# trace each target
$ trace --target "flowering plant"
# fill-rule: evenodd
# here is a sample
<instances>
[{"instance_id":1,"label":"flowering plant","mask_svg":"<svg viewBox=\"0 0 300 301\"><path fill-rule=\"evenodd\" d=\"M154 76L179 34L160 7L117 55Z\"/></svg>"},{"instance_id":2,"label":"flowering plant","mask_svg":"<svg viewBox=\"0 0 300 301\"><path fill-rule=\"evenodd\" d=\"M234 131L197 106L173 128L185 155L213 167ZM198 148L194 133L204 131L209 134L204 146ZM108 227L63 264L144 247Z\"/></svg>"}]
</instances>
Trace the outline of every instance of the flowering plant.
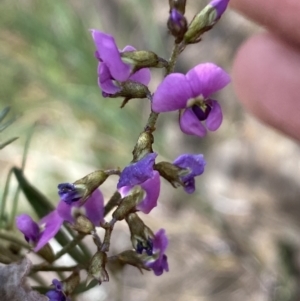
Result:
<instances>
[{"instance_id":1,"label":"flowering plant","mask_svg":"<svg viewBox=\"0 0 300 301\"><path fill-rule=\"evenodd\" d=\"M165 60L152 51L138 50L131 46L127 46L120 51L113 36L95 29L90 30L91 36L91 45L94 41L97 66L98 84L104 98L123 98L122 108L132 98L148 98L151 110L148 120L133 149L132 161L122 169L117 168L97 170L72 183L62 183L58 185L59 202L54 209L45 201L39 209L41 220L36 223L27 213L16 216L16 226L24 236L28 250L35 252L44 259L43 263L32 267L32 274L41 271L72 272L68 278L54 279L53 285L44 296L53 301L71 300L81 280L79 270L87 270L87 282L95 280L93 284L109 281L108 267L115 262L121 265L131 265L141 270L152 271L157 277L173 268L169 266L167 254L168 242L166 229L160 229L154 233L143 221L138 212L149 214L159 203L162 177L174 187L182 186L186 193L191 194L196 190L196 177L204 173L206 162L202 154L179 154L173 162L159 161L159 154L153 150L155 145L154 133L156 129L156 122L160 112L179 111L179 127L183 133L204 138L208 131L216 131L221 125L223 117L220 103L211 95L225 87L230 81L229 75L221 68L212 63L199 64L184 74L174 72L175 65L180 55L188 45L198 43L205 32L209 30L216 24L228 5L228 0L213 0L188 23L185 17L186 0L169 0L170 7L167 25L170 33L174 38L174 44L170 60ZM131 237L132 248L113 255L108 254L112 241L112 234L115 224L120 221L125 221L128 225ZM112 175L120 176L110 200L105 202L99 187ZM164 78L153 94L148 87L151 77L151 68L163 68L165 72ZM66 253L70 254L77 263L73 266L58 266L52 264ZM87 236L91 236L97 249L93 255L90 251L81 240ZM49 242L54 238L64 247L58 252L54 253ZM100 237L96 228L104 228L104 236ZM71 241L61 230L62 226L72 237ZM111 210L111 218L106 217Z\"/></svg>"}]
</instances>

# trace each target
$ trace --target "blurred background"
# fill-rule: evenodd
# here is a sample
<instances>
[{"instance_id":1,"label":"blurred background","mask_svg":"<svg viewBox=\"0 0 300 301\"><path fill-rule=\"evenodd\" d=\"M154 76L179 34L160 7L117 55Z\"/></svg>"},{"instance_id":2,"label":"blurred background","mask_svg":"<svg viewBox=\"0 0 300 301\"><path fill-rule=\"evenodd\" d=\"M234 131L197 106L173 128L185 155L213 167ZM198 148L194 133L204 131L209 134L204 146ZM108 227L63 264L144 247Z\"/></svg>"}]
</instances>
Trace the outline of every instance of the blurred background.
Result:
<instances>
[{"instance_id":1,"label":"blurred background","mask_svg":"<svg viewBox=\"0 0 300 301\"><path fill-rule=\"evenodd\" d=\"M182 153L203 153L207 161L205 174L197 179L197 192L187 196L181 188L175 190L164 181L158 207L148 216L139 215L154 232L164 227L170 241L167 252L170 272L157 277L150 271L141 276L138 270L130 266L117 275L111 275L111 280L79 296L76 300L96 301L109 300L144 301L157 300L191 301L244 300L299 300L300 263L299 212L299 163L300 156L299 145L250 117L239 104L230 85L216 96L223 108L225 119L220 130L202 139L185 135L179 130L176 113L160 115L155 135L155 151L159 152L158 160L173 160ZM120 49L129 44L139 49L152 50L165 59L169 57L173 41L167 30L168 0L91 0L87 1L73 0L59 1L41 0L0 0L0 110L9 104L18 120L1 135L1 141L17 135L19 139L0 152L0 191L2 195L9 168L21 165L25 141L35 123L35 127L29 150L25 170L25 176L55 204L57 200L57 183L72 182L99 168L123 167L131 161L131 151L150 113L148 100L131 100L124 109L119 109L122 99L103 99L97 84L97 62L94 56L94 45L88 30L94 28L114 35ZM209 61L218 64L230 73L233 58L239 45L259 28L232 11L228 10L214 29L205 34L202 43L188 46L176 64L176 71L185 73L196 64ZM113 234L110 255L131 248L129 232L125 223L119 222ZM189 21L208 1L188 1L186 15ZM108 199L114 190L117 179L112 177L102 186L104 194ZM154 92L163 75L162 70L154 70L150 90ZM17 212L32 213L25 198L21 193ZM8 199L8 211L17 185L12 179Z\"/></svg>"}]
</instances>

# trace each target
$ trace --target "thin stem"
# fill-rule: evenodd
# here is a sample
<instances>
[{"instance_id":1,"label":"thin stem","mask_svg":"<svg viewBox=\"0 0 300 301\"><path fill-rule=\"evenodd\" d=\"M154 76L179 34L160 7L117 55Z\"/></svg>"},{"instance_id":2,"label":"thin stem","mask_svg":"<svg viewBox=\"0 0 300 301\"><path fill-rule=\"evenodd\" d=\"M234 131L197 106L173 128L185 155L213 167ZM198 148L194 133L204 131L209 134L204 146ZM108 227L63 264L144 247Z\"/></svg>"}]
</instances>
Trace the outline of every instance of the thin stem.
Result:
<instances>
[{"instance_id":1,"label":"thin stem","mask_svg":"<svg viewBox=\"0 0 300 301\"><path fill-rule=\"evenodd\" d=\"M31 250L31 246L26 243L11 235L13 234L9 233L5 233L1 231L0 232L0 239L2 239L12 242L29 250Z\"/></svg>"},{"instance_id":2,"label":"thin stem","mask_svg":"<svg viewBox=\"0 0 300 301\"><path fill-rule=\"evenodd\" d=\"M7 176L5 185L3 194L1 203L0 218L0 229L4 227L3 226L2 224L4 220L5 210L7 196L8 194L10 181L13 171L11 168Z\"/></svg>"},{"instance_id":3,"label":"thin stem","mask_svg":"<svg viewBox=\"0 0 300 301\"><path fill-rule=\"evenodd\" d=\"M116 206L120 203L121 199L121 196L119 192L117 190L112 196L105 206L104 211L104 217Z\"/></svg>"},{"instance_id":4,"label":"thin stem","mask_svg":"<svg viewBox=\"0 0 300 301\"><path fill-rule=\"evenodd\" d=\"M25 142L24 151L22 159L21 169L23 173L25 167L30 143L34 132L35 126L37 124L34 124L31 128L28 134L27 138ZM15 222L14 220L16 215L18 202L19 196L21 189L19 184L18 186L13 200L13 204L10 218L9 229L13 229Z\"/></svg>"},{"instance_id":5,"label":"thin stem","mask_svg":"<svg viewBox=\"0 0 300 301\"><path fill-rule=\"evenodd\" d=\"M166 68L165 74L164 78L165 77L174 71L175 65L178 57L180 53L184 50L184 46L181 44L174 44L172 51L171 56L168 62L168 66ZM152 111L151 110L150 116L149 114L148 120L144 129L145 132L149 132L153 133L155 130L155 125L159 115L160 114Z\"/></svg>"},{"instance_id":6,"label":"thin stem","mask_svg":"<svg viewBox=\"0 0 300 301\"><path fill-rule=\"evenodd\" d=\"M75 238L66 245L55 255L54 260L56 260L65 254L79 243L85 236L86 235L78 234Z\"/></svg>"},{"instance_id":7,"label":"thin stem","mask_svg":"<svg viewBox=\"0 0 300 301\"><path fill-rule=\"evenodd\" d=\"M76 269L82 269L85 267L77 265L71 266L54 266L42 264L37 264L39 265L33 265L31 269L31 273L34 273L40 271L53 271L58 272L73 271Z\"/></svg>"}]
</instances>

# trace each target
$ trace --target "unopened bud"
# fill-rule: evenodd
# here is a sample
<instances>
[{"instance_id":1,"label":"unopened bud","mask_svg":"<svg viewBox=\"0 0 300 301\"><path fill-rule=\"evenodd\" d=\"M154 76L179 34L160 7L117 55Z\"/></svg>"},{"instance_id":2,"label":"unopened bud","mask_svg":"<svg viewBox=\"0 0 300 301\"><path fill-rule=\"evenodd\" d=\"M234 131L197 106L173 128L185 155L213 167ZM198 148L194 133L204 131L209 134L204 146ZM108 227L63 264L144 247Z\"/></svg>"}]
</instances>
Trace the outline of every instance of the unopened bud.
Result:
<instances>
[{"instance_id":1,"label":"unopened bud","mask_svg":"<svg viewBox=\"0 0 300 301\"><path fill-rule=\"evenodd\" d=\"M169 162L160 162L154 165L154 170L157 170L162 177L164 178L175 188L182 186L184 187L184 183L181 181L180 177L181 177L189 173L189 171L180 167L176 166Z\"/></svg>"},{"instance_id":2,"label":"unopened bud","mask_svg":"<svg viewBox=\"0 0 300 301\"><path fill-rule=\"evenodd\" d=\"M102 184L104 183L107 178L108 178L109 174L107 171L101 170L97 170L74 182L74 184L75 188L81 191L82 191L82 196L81 201L82 205L87 199L94 191L96 189Z\"/></svg>"},{"instance_id":3,"label":"unopened bud","mask_svg":"<svg viewBox=\"0 0 300 301\"><path fill-rule=\"evenodd\" d=\"M77 287L80 283L80 278L79 271L77 270L73 272L68 278L63 281L62 282L63 286L63 290L66 295L71 295L73 292Z\"/></svg>"},{"instance_id":4,"label":"unopened bud","mask_svg":"<svg viewBox=\"0 0 300 301\"><path fill-rule=\"evenodd\" d=\"M140 271L142 274L142 269L149 271L150 270L145 264L143 258L144 258L143 255L139 254L136 252L132 250L127 250L115 256L109 258L109 261L116 261L123 265L128 264L137 267Z\"/></svg>"},{"instance_id":5,"label":"unopened bud","mask_svg":"<svg viewBox=\"0 0 300 301\"><path fill-rule=\"evenodd\" d=\"M136 207L144 198L144 191L139 185L135 186L127 196L123 198L120 204L117 209L113 212L112 217L116 220L121 220L125 219L128 214L136 211Z\"/></svg>"},{"instance_id":6,"label":"unopened bud","mask_svg":"<svg viewBox=\"0 0 300 301\"><path fill-rule=\"evenodd\" d=\"M141 50L143 51L126 51L121 53L122 61L123 61L132 65L133 69L132 73L134 73L143 68L151 68L149 67L160 68L167 67L168 63L167 61L159 57L158 55L151 51L147 51Z\"/></svg>"},{"instance_id":7,"label":"unopened bud","mask_svg":"<svg viewBox=\"0 0 300 301\"><path fill-rule=\"evenodd\" d=\"M129 227L131 235L131 238L132 244L137 253L142 254L144 249L146 251L147 255L151 256L153 253L153 241L154 235L150 228L148 228L136 213L131 213L126 217L126 221Z\"/></svg>"},{"instance_id":8,"label":"unopened bud","mask_svg":"<svg viewBox=\"0 0 300 301\"><path fill-rule=\"evenodd\" d=\"M105 252L97 251L99 252L95 253L91 260L91 262L88 270L87 285L88 285L90 281L94 278L95 279L100 283L109 281L109 276L105 268L107 261L107 256Z\"/></svg>"},{"instance_id":9,"label":"unopened bud","mask_svg":"<svg viewBox=\"0 0 300 301\"><path fill-rule=\"evenodd\" d=\"M72 228L78 232L82 234L91 234L91 233L95 228L92 222L85 216L80 214L80 215L77 216L75 220L75 224L72 225Z\"/></svg>"},{"instance_id":10,"label":"unopened bud","mask_svg":"<svg viewBox=\"0 0 300 301\"><path fill-rule=\"evenodd\" d=\"M197 14L191 22L186 33L185 32L184 39L186 44L195 43L201 41L201 35L205 32L209 30L214 26L226 9L228 4L229 0L213 0L201 11Z\"/></svg>"},{"instance_id":11,"label":"unopened bud","mask_svg":"<svg viewBox=\"0 0 300 301\"><path fill-rule=\"evenodd\" d=\"M49 243L47 243L44 247L37 252L37 254L38 254L43 258L49 263L51 263L55 260L55 256L51 247Z\"/></svg>"},{"instance_id":12,"label":"unopened bud","mask_svg":"<svg viewBox=\"0 0 300 301\"><path fill-rule=\"evenodd\" d=\"M187 21L185 17L177 9L173 8L174 9L171 9L169 18L167 24L168 28L173 36L177 39L174 41L178 44L179 43L183 40L184 34L186 33L187 29Z\"/></svg>"},{"instance_id":13,"label":"unopened bud","mask_svg":"<svg viewBox=\"0 0 300 301\"><path fill-rule=\"evenodd\" d=\"M153 152L152 145L154 141L154 138L151 132L146 131L141 133L137 141L133 151L132 153L133 155L133 162L136 162L143 158L146 155Z\"/></svg>"},{"instance_id":14,"label":"unopened bud","mask_svg":"<svg viewBox=\"0 0 300 301\"><path fill-rule=\"evenodd\" d=\"M118 92L114 94L110 94L103 92L102 93L103 97L116 98L121 97L125 97L125 98L120 108L124 107L129 100L134 98L138 98L142 99L143 98L147 98L151 100L151 93L148 88L148 87L141 83L129 80L128 81L121 83L120 82L120 86L121 90Z\"/></svg>"}]
</instances>

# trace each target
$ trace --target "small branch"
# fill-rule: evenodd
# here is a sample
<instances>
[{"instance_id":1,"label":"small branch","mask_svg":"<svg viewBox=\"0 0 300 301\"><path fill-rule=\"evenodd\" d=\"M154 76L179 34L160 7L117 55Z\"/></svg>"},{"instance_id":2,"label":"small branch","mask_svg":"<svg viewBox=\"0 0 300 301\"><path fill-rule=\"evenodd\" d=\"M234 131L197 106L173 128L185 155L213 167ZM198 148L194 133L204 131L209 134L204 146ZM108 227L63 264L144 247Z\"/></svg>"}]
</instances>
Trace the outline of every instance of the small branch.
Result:
<instances>
[{"instance_id":1,"label":"small branch","mask_svg":"<svg viewBox=\"0 0 300 301\"><path fill-rule=\"evenodd\" d=\"M2 239L16 244L25 248L26 249L27 249L31 251L31 246L28 244L24 242L13 236L12 235L11 233L5 233L1 231L0 232L0 239Z\"/></svg>"},{"instance_id":2,"label":"small branch","mask_svg":"<svg viewBox=\"0 0 300 301\"><path fill-rule=\"evenodd\" d=\"M85 267L81 265L67 266L53 266L43 263L42 264L34 265L33 265L31 269L31 273L30 274L40 271L53 271L58 272L73 271L76 269L84 269Z\"/></svg>"},{"instance_id":3,"label":"small branch","mask_svg":"<svg viewBox=\"0 0 300 301\"><path fill-rule=\"evenodd\" d=\"M119 192L117 190L112 196L105 206L104 211L104 218L115 206L119 205L119 204L121 200L121 196Z\"/></svg>"},{"instance_id":4,"label":"small branch","mask_svg":"<svg viewBox=\"0 0 300 301\"><path fill-rule=\"evenodd\" d=\"M66 245L55 255L54 260L54 261L56 260L65 254L79 243L79 242L86 236L82 234L78 234L75 238Z\"/></svg>"},{"instance_id":5,"label":"small branch","mask_svg":"<svg viewBox=\"0 0 300 301\"><path fill-rule=\"evenodd\" d=\"M117 220L113 219L108 223L104 223L106 224L101 225L105 230L105 234L103 242L100 249L103 252L107 252L109 251L110 243L111 234L113 230L114 224L117 222L115 221Z\"/></svg>"}]
</instances>

